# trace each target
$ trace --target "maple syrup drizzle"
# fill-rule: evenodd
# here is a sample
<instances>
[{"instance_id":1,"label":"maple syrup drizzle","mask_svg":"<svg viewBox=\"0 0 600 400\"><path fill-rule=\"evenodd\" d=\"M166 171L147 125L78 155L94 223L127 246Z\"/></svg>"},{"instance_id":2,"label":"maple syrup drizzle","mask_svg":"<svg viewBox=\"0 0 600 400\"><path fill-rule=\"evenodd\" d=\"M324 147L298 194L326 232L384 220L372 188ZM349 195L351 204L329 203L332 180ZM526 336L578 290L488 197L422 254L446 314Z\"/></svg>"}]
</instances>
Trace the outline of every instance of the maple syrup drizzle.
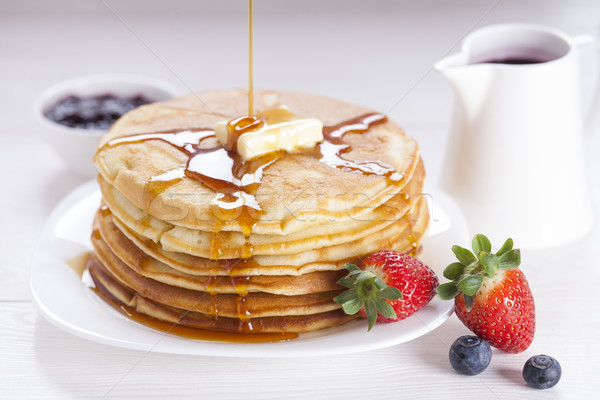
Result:
<instances>
[{"instance_id":1,"label":"maple syrup drizzle","mask_svg":"<svg viewBox=\"0 0 600 400\"><path fill-rule=\"evenodd\" d=\"M240 136L245 133L251 131L260 129L265 123L259 118L255 116L242 116L232 120L228 122L226 126L228 132L228 136L227 143L223 146L228 150L233 151L237 151L237 142Z\"/></svg>"},{"instance_id":2,"label":"maple syrup drizzle","mask_svg":"<svg viewBox=\"0 0 600 400\"><path fill-rule=\"evenodd\" d=\"M184 130L137 134L110 140L105 146L110 147L156 140L169 144L188 156L186 164L151 178L147 184L148 191L155 196L180 181L187 176L200 182L214 191L216 195L211 202L215 233L232 221L237 221L246 240L240 251L240 258L247 259L253 255L253 246L249 240L250 234L264 212L255 196L265 171L268 167L284 156L285 152L272 152L256 159L245 161L236 152L221 145L214 136L214 131L202 128ZM353 147L343 141L343 136L348 133L365 133L374 126L384 123L388 120L383 114L369 113L332 126L323 127L324 139L313 153L320 162L331 167L351 172L385 177L388 183L397 183L402 179L402 175L390 166L376 161L353 161L343 157ZM265 123L256 117L241 117L230 122L228 128L238 136L255 128L258 121ZM211 244L211 259L221 259L221 245L215 234ZM231 143L230 149L235 148L235 143Z\"/></svg>"},{"instance_id":3,"label":"maple syrup drizzle","mask_svg":"<svg viewBox=\"0 0 600 400\"><path fill-rule=\"evenodd\" d=\"M324 141L320 143L319 147L320 157L319 161L329 166L351 172L355 172L362 173L366 175L375 175L385 177L389 184L397 183L401 181L404 176L389 165L375 161L354 161L346 159L342 155L352 150L352 146L342 141L343 136L348 133L357 133L361 134L365 133L375 126L387 122L387 118L385 115L376 113L368 113L332 126L327 126L323 128Z\"/></svg>"},{"instance_id":4,"label":"maple syrup drizzle","mask_svg":"<svg viewBox=\"0 0 600 400\"><path fill-rule=\"evenodd\" d=\"M134 308L124 304L113 296L101 283L97 281L94 274L90 274L89 271L94 268L94 263L97 262L93 257L89 257L85 271L83 276L90 275L88 287L107 303L129 319L146 326L167 333L186 338L197 340L242 343L260 343L292 340L298 337L298 333L291 332L287 333L259 333L253 332L251 321L244 321L240 320L238 324L238 332L233 332L211 331L163 321L138 312ZM185 314L180 318L180 322L186 318ZM243 304L241 309L237 309L243 312Z\"/></svg>"},{"instance_id":5,"label":"maple syrup drizzle","mask_svg":"<svg viewBox=\"0 0 600 400\"><path fill-rule=\"evenodd\" d=\"M178 167L167 171L159 175L150 178L146 184L146 188L153 198L157 196L164 191L170 187L183 180L185 176L185 167Z\"/></svg>"},{"instance_id":6,"label":"maple syrup drizzle","mask_svg":"<svg viewBox=\"0 0 600 400\"><path fill-rule=\"evenodd\" d=\"M189 129L187 130L139 134L115 139L106 144L107 148L127 144L133 144L153 140L165 142L187 155L188 159L185 166L176 168L151 178L147 184L148 191L154 196L180 181L186 176L201 182L216 193L211 204L217 232L224 224L237 220L247 238L263 213L254 195L259 186L265 169L281 157L282 153L272 153L258 159L246 162L234 151L228 150L219 144L214 137L214 131L206 129ZM232 129L240 135L254 127L246 125L246 119L238 119L238 125L232 125ZM249 258L252 254L253 250L249 242L244 246L242 257ZM212 139L212 144L207 145L208 139ZM217 251L214 258L218 258Z\"/></svg>"},{"instance_id":7,"label":"maple syrup drizzle","mask_svg":"<svg viewBox=\"0 0 600 400\"><path fill-rule=\"evenodd\" d=\"M203 148L202 143L208 139L214 139L214 131L207 129L188 129L188 130L138 134L118 138L108 142L104 147L114 147L119 145L140 143L152 140L159 140L174 147L188 156L186 166L173 169L150 179L154 183L179 181L186 175L199 181L215 191L218 195L214 198L223 202L223 209L237 209L242 202L249 207L260 210L258 202L252 196L258 188L265 169L270 165L283 156L283 152L274 152L253 160L245 161L236 153L218 144ZM324 126L323 131L324 141L319 144L319 161L329 166L368 175L384 176L394 181L401 180L401 174L392 167L383 163L372 161L355 161L346 159L341 156L350 151L353 147L343 141L343 136L348 133L365 133L375 126L386 122L388 118L381 114L370 113L330 126ZM231 121L229 125L238 136L256 127L256 122L248 123L249 119L260 121L257 117L242 117ZM227 147L234 149L233 145Z\"/></svg>"},{"instance_id":8,"label":"maple syrup drizzle","mask_svg":"<svg viewBox=\"0 0 600 400\"><path fill-rule=\"evenodd\" d=\"M263 343L270 342L287 341L298 338L298 333L260 333L252 332L252 323L239 321L239 333L232 332L210 331L162 321L143 314L139 313L132 308L121 304L114 304L104 296L98 294L118 311L130 319L141 324L160 331L189 339L211 341L238 343Z\"/></svg>"},{"instance_id":9,"label":"maple syrup drizzle","mask_svg":"<svg viewBox=\"0 0 600 400\"><path fill-rule=\"evenodd\" d=\"M253 332L252 323L246 317L238 322L238 332L211 331L203 329L182 325L181 323L186 317L185 313L180 319L180 323L175 324L170 322L163 321L138 312L132 307L125 305L119 300L98 281L95 275L89 272L93 269L97 273L99 268L94 266L98 261L90 252L85 264L82 280L92 291L107 303L129 319L146 326L167 333L186 338L197 340L242 343L259 343L283 341L288 341L297 338L300 334L293 332L269 333L259 333ZM250 315L244 311L245 301L238 303L238 310L239 314ZM218 317L218 310L216 310L215 317Z\"/></svg>"},{"instance_id":10,"label":"maple syrup drizzle","mask_svg":"<svg viewBox=\"0 0 600 400\"><path fill-rule=\"evenodd\" d=\"M248 114L251 118L254 114L253 109L253 0L248 0L248 69Z\"/></svg>"},{"instance_id":11,"label":"maple syrup drizzle","mask_svg":"<svg viewBox=\"0 0 600 400\"><path fill-rule=\"evenodd\" d=\"M221 277L215 276L209 276L205 282L205 291L211 295L216 295L217 291L215 289L220 278Z\"/></svg>"},{"instance_id":12,"label":"maple syrup drizzle","mask_svg":"<svg viewBox=\"0 0 600 400\"><path fill-rule=\"evenodd\" d=\"M188 156L186 164L151 178L146 184L146 188L154 198L165 190L183 180L185 176L195 179L210 188L216 193L211 203L211 209L217 218L216 233L230 221L237 220L246 240L241 249L241 259L226 260L220 264L231 274L240 262L246 267L253 254L253 246L248 239L263 212L255 196L261 181L264 170L283 156L284 152L276 152L245 162L237 153L237 141L242 134L261 128L266 122L253 115L253 0L248 0L248 116L243 116L227 122L228 138L226 145L202 146L204 140L215 137L211 129L199 129L139 134L112 140L104 146L112 147L127 143L138 143L150 140L160 140L174 147ZM129 318L155 329L185 337L197 339L242 342L259 342L294 339L299 334L253 334L251 315L246 306L246 297L250 276L230 276L231 283L238 295L237 302L238 331L244 334L238 334L204 331L175 324L169 324L138 313L130 307L120 304L108 293L97 293ZM331 167L362 174L384 176L389 183L397 183L402 179L402 175L389 166L375 161L351 161L341 156L351 150L352 146L341 141L345 133L364 133L374 126L387 121L387 117L381 114L372 113L363 115L336 125L323 128L324 141L318 147L318 160ZM211 242L211 254L213 259L220 259L221 246L215 233ZM211 276L206 283L208 293L213 297L218 278ZM217 318L219 313L217 303L213 302L211 313Z\"/></svg>"},{"instance_id":13,"label":"maple syrup drizzle","mask_svg":"<svg viewBox=\"0 0 600 400\"><path fill-rule=\"evenodd\" d=\"M248 294L248 286L251 280L250 276L230 276L230 282L236 292L239 296L244 297Z\"/></svg>"},{"instance_id":14,"label":"maple syrup drizzle","mask_svg":"<svg viewBox=\"0 0 600 400\"><path fill-rule=\"evenodd\" d=\"M111 214L111 212L107 205L106 204L102 204L100 207L100 211L102 216L105 217Z\"/></svg>"},{"instance_id":15,"label":"maple syrup drizzle","mask_svg":"<svg viewBox=\"0 0 600 400\"><path fill-rule=\"evenodd\" d=\"M93 229L92 234L93 235L91 235L93 239L99 240L101 239L101 235L99 230L97 229Z\"/></svg>"},{"instance_id":16,"label":"maple syrup drizzle","mask_svg":"<svg viewBox=\"0 0 600 400\"><path fill-rule=\"evenodd\" d=\"M409 246L411 247L412 251L415 251L419 246L419 242L418 244L419 239L415 237L411 232L407 237L407 241L409 242Z\"/></svg>"},{"instance_id":17,"label":"maple syrup drizzle","mask_svg":"<svg viewBox=\"0 0 600 400\"><path fill-rule=\"evenodd\" d=\"M238 319L244 323L248 323L250 319L250 315L251 315L247 308L246 303L246 297L244 296L238 296L237 301L236 299L237 307L237 315Z\"/></svg>"}]
</instances>

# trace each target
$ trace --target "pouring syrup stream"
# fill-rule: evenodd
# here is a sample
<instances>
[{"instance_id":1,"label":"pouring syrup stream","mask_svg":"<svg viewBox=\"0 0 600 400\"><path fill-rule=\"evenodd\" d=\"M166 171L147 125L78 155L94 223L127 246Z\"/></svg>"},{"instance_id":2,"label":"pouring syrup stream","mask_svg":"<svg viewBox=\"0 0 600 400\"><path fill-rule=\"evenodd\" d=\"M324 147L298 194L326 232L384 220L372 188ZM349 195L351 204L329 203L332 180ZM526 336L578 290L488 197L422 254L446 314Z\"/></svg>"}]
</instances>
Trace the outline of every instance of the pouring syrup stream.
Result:
<instances>
[{"instance_id":1,"label":"pouring syrup stream","mask_svg":"<svg viewBox=\"0 0 600 400\"><path fill-rule=\"evenodd\" d=\"M142 133L113 139L103 146L112 147L124 144L133 144L153 140L165 142L185 154L188 159L186 164L150 179L149 188L155 197L187 176L196 180L214 190L215 196L211 209L215 216L215 233L211 246L211 259L220 259L221 245L216 235L225 224L237 219L246 240L239 258L222 260L222 266L232 273L235 266L248 265L253 254L253 246L249 238L263 211L255 196L260 184L264 170L285 155L280 151L245 163L236 152L236 142L240 135L265 123L254 114L253 101L253 0L248 0L248 115L228 121L228 129L232 138L225 146L217 145L204 146L204 142L215 138L212 128L195 128L184 130ZM363 134L375 126L387 122L387 116L375 113L369 113L323 128L324 140L312 151L305 152L325 165L350 172L385 177L389 184L398 184L404 177L390 166L376 161L353 161L343 156L353 148L342 139L346 133ZM134 310L117 304L112 305L132 319L148 326L170 333L195 339L249 342L287 340L294 338L298 334L248 335L252 330L249 314L245 308L245 290L241 286L238 295L238 317L240 321L239 334L212 333L159 321L138 313Z\"/></svg>"},{"instance_id":2,"label":"pouring syrup stream","mask_svg":"<svg viewBox=\"0 0 600 400\"><path fill-rule=\"evenodd\" d=\"M249 67L248 76L248 114L251 118L253 115L253 0L248 0L248 69Z\"/></svg>"}]
</instances>

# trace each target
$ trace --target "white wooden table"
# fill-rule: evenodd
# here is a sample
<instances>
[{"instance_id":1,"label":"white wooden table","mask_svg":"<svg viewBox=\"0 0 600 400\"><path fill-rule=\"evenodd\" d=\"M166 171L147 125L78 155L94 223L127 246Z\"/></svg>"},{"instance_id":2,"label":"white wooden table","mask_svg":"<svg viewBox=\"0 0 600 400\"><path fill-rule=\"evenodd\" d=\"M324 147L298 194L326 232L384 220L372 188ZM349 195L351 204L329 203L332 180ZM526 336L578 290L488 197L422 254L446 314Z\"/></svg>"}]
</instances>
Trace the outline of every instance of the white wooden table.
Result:
<instances>
[{"instance_id":1,"label":"white wooden table","mask_svg":"<svg viewBox=\"0 0 600 400\"><path fill-rule=\"evenodd\" d=\"M0 399L230 398L283 399L294 398L329 399L343 398L480 399L550 398L586 399L599 398L600 318L598 299L600 229L579 242L546 251L523 251L524 267L535 295L537 312L537 335L529 350L517 356L494 351L492 365L477 377L460 377L450 367L446 356L453 339L468 332L454 316L437 330L408 343L377 351L340 356L284 359L197 357L139 352L101 345L65 333L42 318L33 306L28 286L30 262L45 220L58 201L85 180L70 172L39 138L40 126L32 119L31 106L36 96L49 85L74 76L106 72L130 72L159 77L178 85L181 90L246 86L246 2L242 0L218 2L204 1L32 1L0 2L0 185ZM599 0L522 0L330 1L281 2L258 0L255 5L255 85L259 87L308 91L336 97L386 111L421 143L431 183L436 181L441 167L453 99L449 86L430 69L435 62L450 52L471 29L496 22L532 22L553 26L571 34L597 31L600 20ZM529 356L541 353L555 356L563 366L563 380L554 388L543 392L527 388L521 378L521 368ZM595 91L597 54L593 49L582 56L583 95L587 102ZM590 170L598 176L600 151L597 146L589 145ZM595 177L595 193L600 193L600 181Z\"/></svg>"}]
</instances>

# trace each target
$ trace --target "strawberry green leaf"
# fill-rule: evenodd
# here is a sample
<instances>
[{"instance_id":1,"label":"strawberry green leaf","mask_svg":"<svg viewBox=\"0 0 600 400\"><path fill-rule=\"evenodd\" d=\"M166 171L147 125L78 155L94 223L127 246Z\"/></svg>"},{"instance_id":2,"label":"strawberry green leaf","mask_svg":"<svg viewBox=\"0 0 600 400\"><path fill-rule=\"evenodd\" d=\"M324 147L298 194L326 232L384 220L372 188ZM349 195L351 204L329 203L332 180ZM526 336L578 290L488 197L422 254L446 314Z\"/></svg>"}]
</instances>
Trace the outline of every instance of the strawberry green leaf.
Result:
<instances>
[{"instance_id":1,"label":"strawberry green leaf","mask_svg":"<svg viewBox=\"0 0 600 400\"><path fill-rule=\"evenodd\" d=\"M358 298L358 294L355 288L354 289L348 290L333 298L334 301L339 304L343 304L351 300L357 299Z\"/></svg>"},{"instance_id":2,"label":"strawberry green leaf","mask_svg":"<svg viewBox=\"0 0 600 400\"><path fill-rule=\"evenodd\" d=\"M467 296L473 296L479 289L483 281L483 277L479 275L475 276L469 276L459 281L458 286L461 291Z\"/></svg>"},{"instance_id":3,"label":"strawberry green leaf","mask_svg":"<svg viewBox=\"0 0 600 400\"><path fill-rule=\"evenodd\" d=\"M474 303L474 299L473 296L465 295L464 298L465 307L469 313L469 310L470 312L472 308Z\"/></svg>"},{"instance_id":4,"label":"strawberry green leaf","mask_svg":"<svg viewBox=\"0 0 600 400\"><path fill-rule=\"evenodd\" d=\"M362 307L363 303L362 299L361 299L357 297L353 299L346 302L342 304L342 308L345 313L349 315L353 315L357 313L360 309Z\"/></svg>"},{"instance_id":5,"label":"strawberry green leaf","mask_svg":"<svg viewBox=\"0 0 600 400\"><path fill-rule=\"evenodd\" d=\"M465 269L465 265L462 264L458 262L454 262L446 267L443 273L444 277L450 280L455 280L461 275L462 275Z\"/></svg>"},{"instance_id":6,"label":"strawberry green leaf","mask_svg":"<svg viewBox=\"0 0 600 400\"><path fill-rule=\"evenodd\" d=\"M351 289L355 286L355 280L349 275L342 278L340 278L337 282L337 284L345 287Z\"/></svg>"},{"instance_id":7,"label":"strawberry green leaf","mask_svg":"<svg viewBox=\"0 0 600 400\"><path fill-rule=\"evenodd\" d=\"M478 259L477 261L470 264L465 267L463 274L466 275L474 275L478 273L481 268L481 264Z\"/></svg>"},{"instance_id":8,"label":"strawberry green leaf","mask_svg":"<svg viewBox=\"0 0 600 400\"><path fill-rule=\"evenodd\" d=\"M379 291L379 296L384 299L395 300L402 298L402 294L400 290L398 288L391 286L387 286L387 287Z\"/></svg>"},{"instance_id":9,"label":"strawberry green leaf","mask_svg":"<svg viewBox=\"0 0 600 400\"><path fill-rule=\"evenodd\" d=\"M359 267L353 264L347 263L345 265L344 263L344 268L348 270L351 274L352 275L359 273L362 271Z\"/></svg>"},{"instance_id":10,"label":"strawberry green leaf","mask_svg":"<svg viewBox=\"0 0 600 400\"><path fill-rule=\"evenodd\" d=\"M499 262L498 258L493 254L486 252L482 252L478 255L485 273L489 278L493 278L496 272L499 268Z\"/></svg>"},{"instance_id":11,"label":"strawberry green leaf","mask_svg":"<svg viewBox=\"0 0 600 400\"><path fill-rule=\"evenodd\" d=\"M376 308L373 302L369 302L365 303L365 309L369 325L368 330L369 331L371 330L375 323L377 318L377 313Z\"/></svg>"},{"instance_id":12,"label":"strawberry green leaf","mask_svg":"<svg viewBox=\"0 0 600 400\"><path fill-rule=\"evenodd\" d=\"M472 242L473 252L476 254L483 251L484 252L491 252L491 244L488 238L482 234L477 234L473 237Z\"/></svg>"},{"instance_id":13,"label":"strawberry green leaf","mask_svg":"<svg viewBox=\"0 0 600 400\"><path fill-rule=\"evenodd\" d=\"M339 279L336 283L347 288L351 289L355 287L355 276L361 273L362 271L360 268L355 265L347 263L343 266L349 271L349 274L344 277Z\"/></svg>"},{"instance_id":14,"label":"strawberry green leaf","mask_svg":"<svg viewBox=\"0 0 600 400\"><path fill-rule=\"evenodd\" d=\"M464 248L457 245L454 245L452 248L453 253L455 254L459 262L460 262L465 265L465 266L477 261L477 259L473 253L467 249Z\"/></svg>"},{"instance_id":15,"label":"strawberry green leaf","mask_svg":"<svg viewBox=\"0 0 600 400\"><path fill-rule=\"evenodd\" d=\"M374 281L376 288L381 291L382 290L389 286L388 285L384 283L381 279L377 278Z\"/></svg>"},{"instance_id":16,"label":"strawberry green leaf","mask_svg":"<svg viewBox=\"0 0 600 400\"><path fill-rule=\"evenodd\" d=\"M514 243L513 245L513 240L510 238L508 238L503 245L499 251L497 252L496 253L497 256L500 256L509 251L512 250Z\"/></svg>"},{"instance_id":17,"label":"strawberry green leaf","mask_svg":"<svg viewBox=\"0 0 600 400\"><path fill-rule=\"evenodd\" d=\"M448 282L437 286L436 291L441 300L450 300L457 296L458 295L460 291L459 290L456 282Z\"/></svg>"},{"instance_id":18,"label":"strawberry green leaf","mask_svg":"<svg viewBox=\"0 0 600 400\"><path fill-rule=\"evenodd\" d=\"M388 303L384 300L380 298L376 298L374 302L376 307L377 312L387 318L396 319L397 315L393 307Z\"/></svg>"},{"instance_id":19,"label":"strawberry green leaf","mask_svg":"<svg viewBox=\"0 0 600 400\"><path fill-rule=\"evenodd\" d=\"M515 268L519 266L521 262L520 253L520 249L515 249L506 252L500 256L498 260L500 269L510 269Z\"/></svg>"},{"instance_id":20,"label":"strawberry green leaf","mask_svg":"<svg viewBox=\"0 0 600 400\"><path fill-rule=\"evenodd\" d=\"M362 281L369 280L377 278L377 276L373 273L369 271L359 271L361 272L355 275L354 276L356 284L357 284Z\"/></svg>"},{"instance_id":21,"label":"strawberry green leaf","mask_svg":"<svg viewBox=\"0 0 600 400\"><path fill-rule=\"evenodd\" d=\"M369 323L369 331L377 320L378 311L381 315L391 318L396 318L397 316L392 306L385 300L396 300L402 297L402 293L397 287L389 286L373 272L369 270L362 270L354 265L346 263L345 268L349 271L346 276L338 280L338 284L344 286L349 289L332 299L341 305L344 312L349 315L356 314L363 306Z\"/></svg>"}]
</instances>

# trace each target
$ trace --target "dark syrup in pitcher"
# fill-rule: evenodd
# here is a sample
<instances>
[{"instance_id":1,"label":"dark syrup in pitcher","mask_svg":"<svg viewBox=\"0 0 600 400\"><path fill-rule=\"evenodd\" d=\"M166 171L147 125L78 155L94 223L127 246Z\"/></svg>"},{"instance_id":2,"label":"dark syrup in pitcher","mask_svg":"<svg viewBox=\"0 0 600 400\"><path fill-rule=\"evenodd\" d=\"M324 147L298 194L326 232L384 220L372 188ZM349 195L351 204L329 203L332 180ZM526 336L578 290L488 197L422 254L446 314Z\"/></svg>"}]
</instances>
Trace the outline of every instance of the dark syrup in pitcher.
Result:
<instances>
[{"instance_id":1,"label":"dark syrup in pitcher","mask_svg":"<svg viewBox=\"0 0 600 400\"><path fill-rule=\"evenodd\" d=\"M522 65L525 64L537 64L542 63L547 61L543 60L540 60L524 58L503 58L499 59L496 59L488 61L484 61L485 63L504 64Z\"/></svg>"},{"instance_id":2,"label":"dark syrup in pitcher","mask_svg":"<svg viewBox=\"0 0 600 400\"><path fill-rule=\"evenodd\" d=\"M502 49L474 58L470 64L479 64L486 63L499 64L516 65L539 64L555 60L561 56L540 49L526 48L517 48L508 48Z\"/></svg>"}]
</instances>

